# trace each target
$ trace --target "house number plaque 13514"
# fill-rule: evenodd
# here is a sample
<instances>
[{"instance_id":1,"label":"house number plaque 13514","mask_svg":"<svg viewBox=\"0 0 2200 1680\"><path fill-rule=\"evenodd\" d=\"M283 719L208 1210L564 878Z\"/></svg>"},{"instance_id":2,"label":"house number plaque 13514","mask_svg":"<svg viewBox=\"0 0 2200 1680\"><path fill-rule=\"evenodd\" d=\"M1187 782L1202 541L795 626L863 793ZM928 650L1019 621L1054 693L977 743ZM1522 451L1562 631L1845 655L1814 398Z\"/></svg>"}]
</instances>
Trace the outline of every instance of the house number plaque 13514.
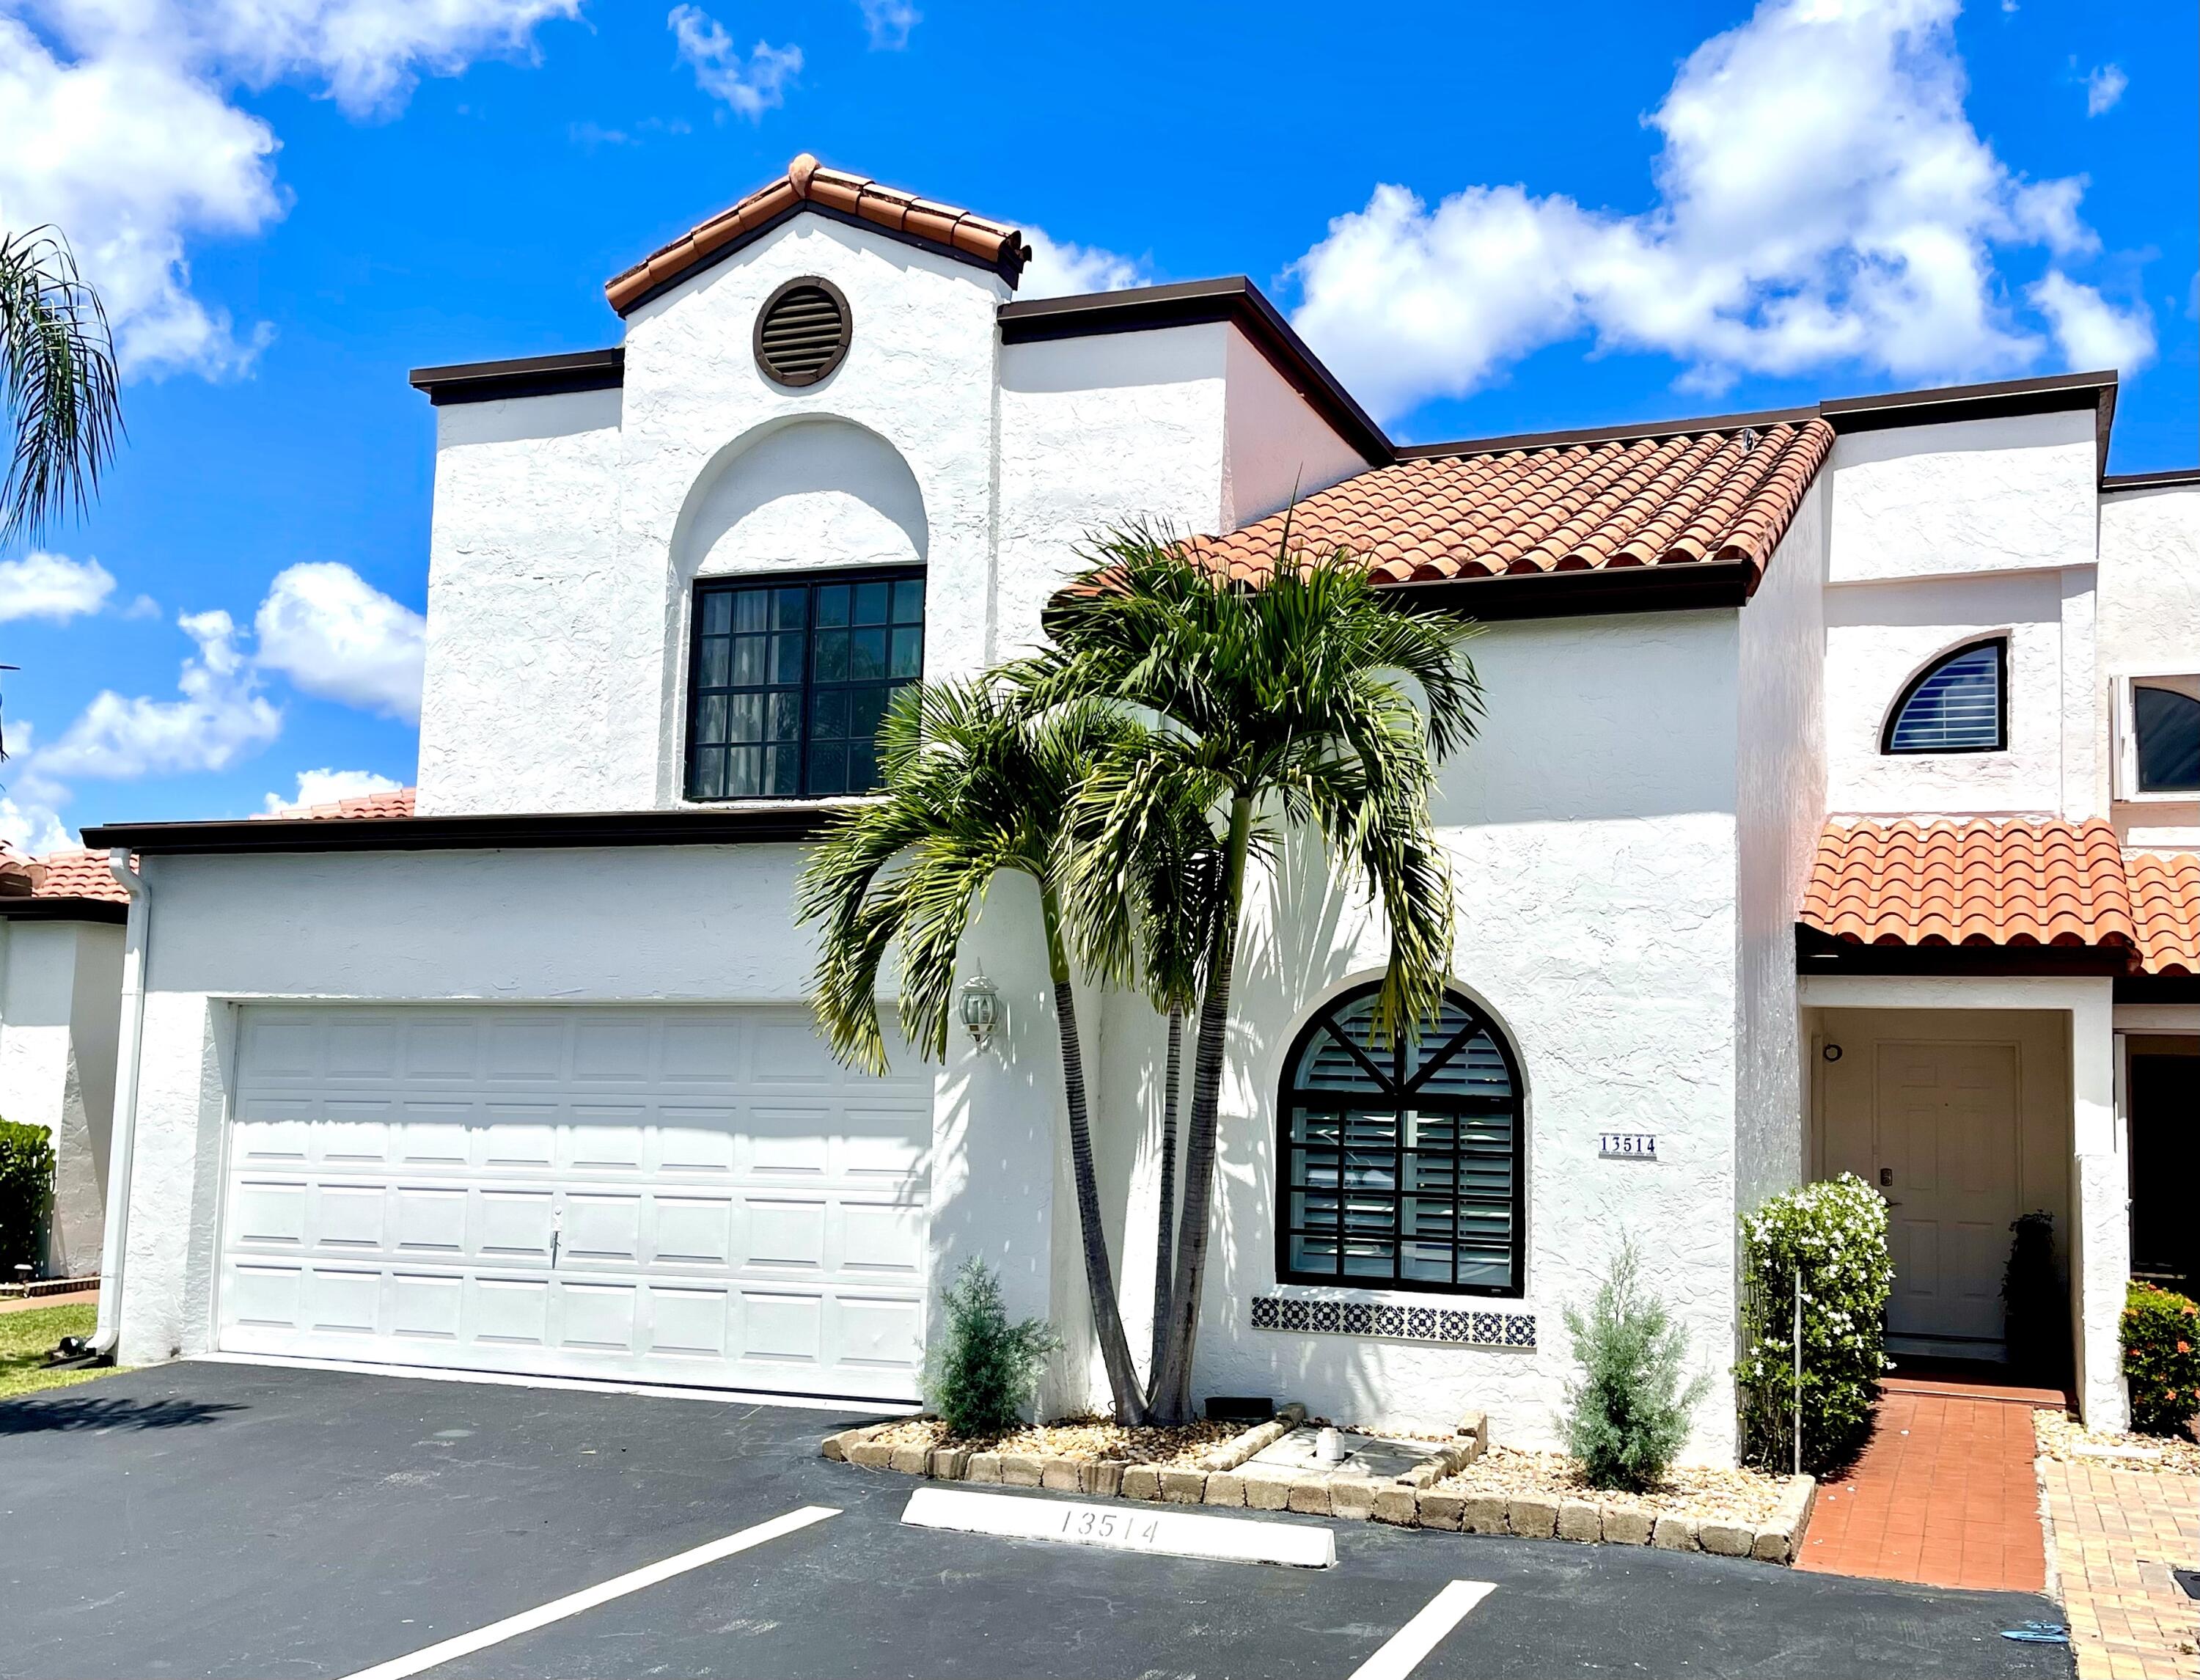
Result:
<instances>
[{"instance_id":1,"label":"house number plaque 13514","mask_svg":"<svg viewBox=\"0 0 2200 1680\"><path fill-rule=\"evenodd\" d=\"M1600 1133L1599 1155L1602 1158L1641 1159L1655 1159L1657 1155L1657 1140L1654 1134L1641 1133Z\"/></svg>"}]
</instances>

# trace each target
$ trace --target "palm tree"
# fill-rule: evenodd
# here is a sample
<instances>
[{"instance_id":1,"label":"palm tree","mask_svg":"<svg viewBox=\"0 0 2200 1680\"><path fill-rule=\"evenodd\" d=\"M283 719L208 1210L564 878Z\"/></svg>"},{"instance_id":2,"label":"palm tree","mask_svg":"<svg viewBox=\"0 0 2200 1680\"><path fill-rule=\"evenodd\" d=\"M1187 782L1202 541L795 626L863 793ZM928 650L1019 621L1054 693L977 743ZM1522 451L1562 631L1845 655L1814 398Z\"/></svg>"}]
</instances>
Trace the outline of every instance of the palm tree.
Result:
<instances>
[{"instance_id":1,"label":"palm tree","mask_svg":"<svg viewBox=\"0 0 2200 1680\"><path fill-rule=\"evenodd\" d=\"M899 945L901 1030L920 1054L945 1060L957 949L993 878L1005 871L1024 875L1037 885L1061 1051L1073 1166L1088 1288L1117 1420L1143 1423L1146 1408L1123 1328L1101 1214L1073 980L1071 933L1061 909L1064 816L1092 761L1136 729L1103 706L1075 702L1039 715L1020 707L993 682L970 682L912 687L898 696L878 736L883 798L851 811L817 848L798 885L798 916L822 924L821 951L812 985L812 1005L836 1055L851 1064L884 1073L888 1061L875 1000L881 966L890 948Z\"/></svg>"},{"instance_id":2,"label":"palm tree","mask_svg":"<svg viewBox=\"0 0 2200 1680\"><path fill-rule=\"evenodd\" d=\"M1438 1010L1451 947L1452 904L1448 877L1429 814L1436 764L1472 740L1481 705L1478 683L1460 647L1471 628L1448 615L1396 611L1379 598L1365 569L1341 551L1313 558L1292 549L1286 523L1268 579L1258 588L1227 583L1183 545L1144 530L1117 534L1096 547L1094 576L1056 600L1048 618L1052 645L1020 665L1015 680L1038 705L1099 700L1142 726L1109 746L1079 791L1079 837L1068 875L1076 916L1095 951L1117 954L1138 940L1132 923L1153 900L1142 875L1198 822L1215 859L1206 904L1187 912L1200 940L1198 1023L1166 1341L1148 1400L1157 1421L1185 1421L1191 1411L1191 1367L1210 1228L1220 1088L1248 867L1282 822L1317 830L1342 872L1363 882L1387 917L1392 948L1377 1009L1377 1034L1411 1033Z\"/></svg>"},{"instance_id":3,"label":"palm tree","mask_svg":"<svg viewBox=\"0 0 2200 1680\"><path fill-rule=\"evenodd\" d=\"M21 235L0 234L0 401L11 438L4 479L0 481L0 545L19 535L36 536L68 507L84 508L113 452L119 420L118 378L110 333L102 305L79 274L71 252L54 229L35 228Z\"/></svg>"}]
</instances>

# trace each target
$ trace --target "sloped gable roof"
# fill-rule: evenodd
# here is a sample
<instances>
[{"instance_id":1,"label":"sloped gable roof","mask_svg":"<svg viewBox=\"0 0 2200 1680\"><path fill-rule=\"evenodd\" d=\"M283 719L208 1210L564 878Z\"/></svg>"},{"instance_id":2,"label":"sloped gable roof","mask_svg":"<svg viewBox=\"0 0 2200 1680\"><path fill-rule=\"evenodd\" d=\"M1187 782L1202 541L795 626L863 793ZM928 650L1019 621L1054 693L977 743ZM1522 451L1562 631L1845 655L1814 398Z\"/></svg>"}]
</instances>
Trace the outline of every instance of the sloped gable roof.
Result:
<instances>
[{"instance_id":1,"label":"sloped gable roof","mask_svg":"<svg viewBox=\"0 0 2200 1680\"><path fill-rule=\"evenodd\" d=\"M826 167L805 152L793 159L783 175L656 250L605 284L607 301L622 317L667 288L732 253L797 211L806 208L883 230L893 236L998 271L1014 286L1032 252L1020 231L962 208L930 201L851 173Z\"/></svg>"}]
</instances>

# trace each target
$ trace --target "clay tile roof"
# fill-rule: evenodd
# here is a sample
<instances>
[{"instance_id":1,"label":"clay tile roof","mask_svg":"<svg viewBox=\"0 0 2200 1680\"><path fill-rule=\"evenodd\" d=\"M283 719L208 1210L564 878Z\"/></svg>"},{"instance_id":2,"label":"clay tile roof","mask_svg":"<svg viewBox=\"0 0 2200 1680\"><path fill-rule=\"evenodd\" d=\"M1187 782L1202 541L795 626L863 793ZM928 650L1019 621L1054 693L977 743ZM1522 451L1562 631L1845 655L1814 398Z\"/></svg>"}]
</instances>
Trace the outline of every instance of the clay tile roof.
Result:
<instances>
[{"instance_id":1,"label":"clay tile roof","mask_svg":"<svg viewBox=\"0 0 2200 1680\"><path fill-rule=\"evenodd\" d=\"M44 866L44 874L34 895L40 898L75 898L126 903L129 897L109 872L107 853L81 850L63 850L49 852L37 861Z\"/></svg>"},{"instance_id":2,"label":"clay tile roof","mask_svg":"<svg viewBox=\"0 0 2200 1680\"><path fill-rule=\"evenodd\" d=\"M1300 500L1293 508L1225 536L1197 539L1191 547L1226 575L1254 582L1267 575L1287 517L1293 547L1318 553L1348 548L1384 582L1430 582L1501 575L1725 561L1747 563L1753 586L1793 518L1835 436L1825 421L1813 419L1753 429L1743 425L1696 433L1407 459L1360 474Z\"/></svg>"},{"instance_id":3,"label":"clay tile roof","mask_svg":"<svg viewBox=\"0 0 2200 1680\"><path fill-rule=\"evenodd\" d=\"M1823 833L1799 918L1806 925L1842 940L1875 945L2047 945L2137 948L2139 941L2123 856L2113 829L2104 822L1973 820L1925 822L1901 820L1828 825Z\"/></svg>"},{"instance_id":4,"label":"clay tile roof","mask_svg":"<svg viewBox=\"0 0 2200 1680\"><path fill-rule=\"evenodd\" d=\"M335 820L412 817L415 813L416 787L407 787L390 791L367 794L313 805L290 807L272 815L282 820Z\"/></svg>"},{"instance_id":5,"label":"clay tile roof","mask_svg":"<svg viewBox=\"0 0 2200 1680\"><path fill-rule=\"evenodd\" d=\"M763 231L781 217L806 204L875 225L902 237L997 268L1014 284L1032 254L1020 231L958 208L925 200L862 176L824 167L805 152L792 160L785 174L670 242L606 283L606 295L612 307L623 316L653 294Z\"/></svg>"},{"instance_id":6,"label":"clay tile roof","mask_svg":"<svg viewBox=\"0 0 2200 1680\"><path fill-rule=\"evenodd\" d=\"M2127 861L2133 916L2138 929L2142 972L2158 975L2200 975L2200 853L2153 853L2142 852L2131 854Z\"/></svg>"}]
</instances>

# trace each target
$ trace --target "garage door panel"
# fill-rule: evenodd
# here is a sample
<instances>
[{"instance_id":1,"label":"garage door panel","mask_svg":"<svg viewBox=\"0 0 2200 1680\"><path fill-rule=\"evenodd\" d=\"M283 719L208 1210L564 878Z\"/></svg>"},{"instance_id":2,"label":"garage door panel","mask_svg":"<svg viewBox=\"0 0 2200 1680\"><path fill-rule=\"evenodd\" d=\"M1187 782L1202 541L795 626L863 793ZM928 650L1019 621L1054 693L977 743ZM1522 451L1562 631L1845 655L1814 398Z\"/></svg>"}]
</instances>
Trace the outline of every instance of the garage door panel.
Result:
<instances>
[{"instance_id":1,"label":"garage door panel","mask_svg":"<svg viewBox=\"0 0 2200 1680\"><path fill-rule=\"evenodd\" d=\"M897 1399L913 1397L922 1336L931 1085L922 1077L872 1080L835 1064L799 1009L351 1008L295 1005L243 1010L219 1289L223 1347L550 1374L611 1376Z\"/></svg>"}]
</instances>

